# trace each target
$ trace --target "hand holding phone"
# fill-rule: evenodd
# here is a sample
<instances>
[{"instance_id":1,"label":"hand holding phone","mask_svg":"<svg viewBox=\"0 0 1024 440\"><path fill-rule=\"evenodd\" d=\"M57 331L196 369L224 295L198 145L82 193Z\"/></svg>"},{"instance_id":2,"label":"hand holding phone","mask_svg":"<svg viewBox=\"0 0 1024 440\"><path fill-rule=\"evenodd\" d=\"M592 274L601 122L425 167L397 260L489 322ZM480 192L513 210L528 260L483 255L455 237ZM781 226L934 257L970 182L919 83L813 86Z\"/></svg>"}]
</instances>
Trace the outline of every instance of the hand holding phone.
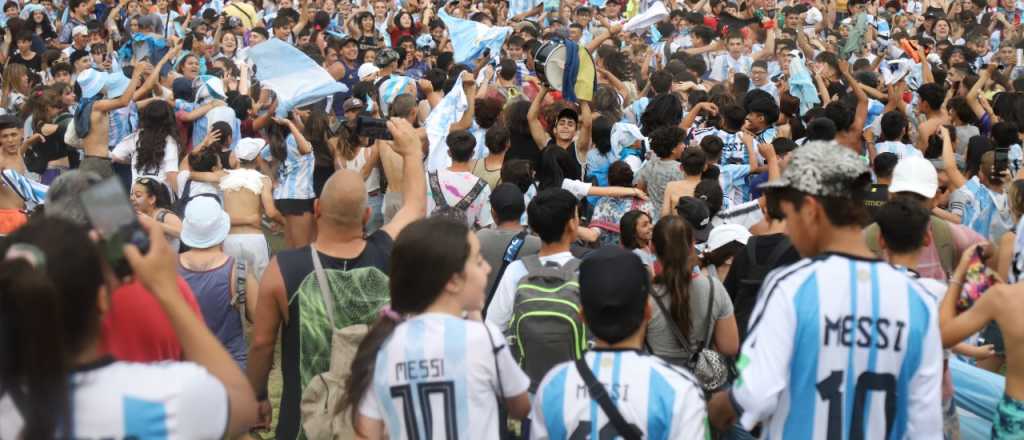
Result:
<instances>
[{"instance_id":1,"label":"hand holding phone","mask_svg":"<svg viewBox=\"0 0 1024 440\"><path fill-rule=\"evenodd\" d=\"M100 244L102 253L118 277L122 278L132 273L132 268L125 258L123 246L132 244L144 253L149 250L150 240L140 224L130 203L126 192L117 177L111 177L83 192L80 197L92 227L99 233L102 240Z\"/></svg>"},{"instance_id":2,"label":"hand holding phone","mask_svg":"<svg viewBox=\"0 0 1024 440\"><path fill-rule=\"evenodd\" d=\"M145 247L139 246L132 241L123 245L122 251L126 261L134 272L135 278L143 284L151 293L158 294L164 292L177 292L177 262L176 258L177 250L171 247L158 223L154 220L149 220L141 224L140 232L144 233L146 237Z\"/></svg>"}]
</instances>

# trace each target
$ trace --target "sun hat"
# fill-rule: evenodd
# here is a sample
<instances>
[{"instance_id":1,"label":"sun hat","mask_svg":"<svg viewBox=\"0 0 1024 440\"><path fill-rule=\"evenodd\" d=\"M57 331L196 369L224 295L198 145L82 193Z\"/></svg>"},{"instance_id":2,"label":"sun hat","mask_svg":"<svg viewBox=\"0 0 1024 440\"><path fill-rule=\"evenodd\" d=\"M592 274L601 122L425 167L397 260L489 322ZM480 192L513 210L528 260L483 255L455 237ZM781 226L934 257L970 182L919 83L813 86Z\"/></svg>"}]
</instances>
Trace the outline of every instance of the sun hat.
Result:
<instances>
[{"instance_id":1,"label":"sun hat","mask_svg":"<svg viewBox=\"0 0 1024 440\"><path fill-rule=\"evenodd\" d=\"M230 217L221 207L217 200L212 197L199 196L189 202L185 210L180 237L182 242L191 248L204 249L215 246L223 242L229 233L231 225Z\"/></svg>"}]
</instances>

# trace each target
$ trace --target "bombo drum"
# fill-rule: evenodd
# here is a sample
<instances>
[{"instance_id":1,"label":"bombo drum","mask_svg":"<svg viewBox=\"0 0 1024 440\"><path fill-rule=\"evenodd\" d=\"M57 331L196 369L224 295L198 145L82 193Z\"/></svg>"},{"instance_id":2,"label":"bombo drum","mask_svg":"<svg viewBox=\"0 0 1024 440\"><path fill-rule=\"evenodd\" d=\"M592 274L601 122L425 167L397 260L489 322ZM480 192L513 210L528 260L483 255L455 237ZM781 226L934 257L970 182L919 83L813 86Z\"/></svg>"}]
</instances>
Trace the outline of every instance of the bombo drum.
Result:
<instances>
[{"instance_id":1,"label":"bombo drum","mask_svg":"<svg viewBox=\"0 0 1024 440\"><path fill-rule=\"evenodd\" d=\"M537 48L534 57L535 71L540 80L547 86L552 89L561 90L563 85L563 75L565 67L567 50L563 43L552 41L547 41Z\"/></svg>"}]
</instances>

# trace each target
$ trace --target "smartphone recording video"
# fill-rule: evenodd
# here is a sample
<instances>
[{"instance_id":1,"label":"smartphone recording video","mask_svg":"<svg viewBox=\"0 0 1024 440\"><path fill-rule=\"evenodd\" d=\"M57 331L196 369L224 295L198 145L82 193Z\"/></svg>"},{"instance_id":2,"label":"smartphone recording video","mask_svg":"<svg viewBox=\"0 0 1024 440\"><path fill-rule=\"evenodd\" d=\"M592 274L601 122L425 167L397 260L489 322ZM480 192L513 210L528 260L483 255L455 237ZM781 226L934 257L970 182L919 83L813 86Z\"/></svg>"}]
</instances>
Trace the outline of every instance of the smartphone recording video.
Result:
<instances>
[{"instance_id":1,"label":"smartphone recording video","mask_svg":"<svg viewBox=\"0 0 1024 440\"><path fill-rule=\"evenodd\" d=\"M363 115L357 117L356 126L356 132L358 136L372 139L393 140L393 137L387 127L385 119L379 119Z\"/></svg>"},{"instance_id":2,"label":"smartphone recording video","mask_svg":"<svg viewBox=\"0 0 1024 440\"><path fill-rule=\"evenodd\" d=\"M123 246L130 243L138 247L142 253L148 252L149 246L148 236L141 226L125 191L117 177L111 177L87 190L81 194L81 200L91 224L102 237L101 249L108 262L119 277L124 277L132 273L123 252Z\"/></svg>"}]
</instances>

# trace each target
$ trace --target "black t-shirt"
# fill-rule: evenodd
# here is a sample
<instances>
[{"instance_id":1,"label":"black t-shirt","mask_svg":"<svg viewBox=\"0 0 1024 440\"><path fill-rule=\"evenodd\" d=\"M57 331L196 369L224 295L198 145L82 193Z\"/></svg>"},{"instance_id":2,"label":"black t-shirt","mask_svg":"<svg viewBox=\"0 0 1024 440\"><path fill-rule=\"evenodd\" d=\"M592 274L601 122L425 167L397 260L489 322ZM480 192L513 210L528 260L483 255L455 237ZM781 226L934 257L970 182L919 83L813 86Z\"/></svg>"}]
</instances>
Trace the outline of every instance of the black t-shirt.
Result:
<instances>
[{"instance_id":1,"label":"black t-shirt","mask_svg":"<svg viewBox=\"0 0 1024 440\"><path fill-rule=\"evenodd\" d=\"M41 64L42 57L38 53L34 55L32 59L25 59L20 52L12 57L10 61L14 63L22 64L26 66L31 72L39 73L42 69L42 62Z\"/></svg>"},{"instance_id":2,"label":"black t-shirt","mask_svg":"<svg viewBox=\"0 0 1024 440\"><path fill-rule=\"evenodd\" d=\"M304 388L303 377L325 372L329 366L331 334L330 323L323 310L323 298L317 282L309 246L281 252L276 256L287 293L289 319L283 330L281 348L283 385L276 439L295 439L301 430L300 400ZM388 301L387 277L393 240L387 232L379 230L367 237L365 247L358 257L351 259L340 259L318 252L334 297L335 323L339 329L375 317L380 307Z\"/></svg>"},{"instance_id":3,"label":"black t-shirt","mask_svg":"<svg viewBox=\"0 0 1024 440\"><path fill-rule=\"evenodd\" d=\"M45 136L45 141L34 144L25 154L25 160L26 168L33 173L42 174L46 169L49 162L66 157L71 158L77 158L78 153L64 143L64 137L68 121L61 121L64 116L58 118L58 129L48 136Z\"/></svg>"},{"instance_id":4,"label":"black t-shirt","mask_svg":"<svg viewBox=\"0 0 1024 440\"><path fill-rule=\"evenodd\" d=\"M742 281L753 268L747 258L747 249L742 249L734 256L731 268L723 283L732 300L741 342L745 339L748 323L757 299L757 294L748 294L742 287ZM766 264L777 245L789 239L782 233L751 237L748 241L747 246L755 246L754 255L757 260L754 264ZM800 260L799 252L790 244L771 270L792 264Z\"/></svg>"},{"instance_id":5,"label":"black t-shirt","mask_svg":"<svg viewBox=\"0 0 1024 440\"><path fill-rule=\"evenodd\" d=\"M516 130L510 130L510 146L506 153L505 161L519 159L530 161L534 171L539 168L541 155L539 146L536 144L529 132L521 133Z\"/></svg>"},{"instance_id":6,"label":"black t-shirt","mask_svg":"<svg viewBox=\"0 0 1024 440\"><path fill-rule=\"evenodd\" d=\"M863 202L873 220L878 210L888 201L888 185L880 184L872 184L865 196Z\"/></svg>"}]
</instances>

